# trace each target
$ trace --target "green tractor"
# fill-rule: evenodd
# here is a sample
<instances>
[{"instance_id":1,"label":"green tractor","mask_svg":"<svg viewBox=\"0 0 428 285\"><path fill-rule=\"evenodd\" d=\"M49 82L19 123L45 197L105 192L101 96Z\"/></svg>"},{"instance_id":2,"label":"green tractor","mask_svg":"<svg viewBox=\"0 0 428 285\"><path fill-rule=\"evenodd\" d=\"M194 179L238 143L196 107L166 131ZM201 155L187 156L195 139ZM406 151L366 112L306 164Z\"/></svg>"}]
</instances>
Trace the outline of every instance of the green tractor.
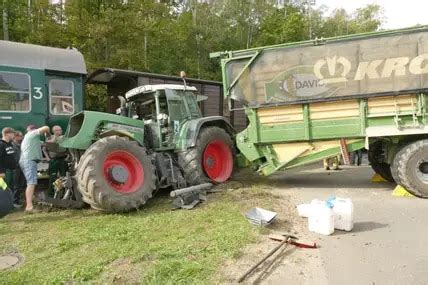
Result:
<instances>
[{"instance_id":1,"label":"green tractor","mask_svg":"<svg viewBox=\"0 0 428 285\"><path fill-rule=\"evenodd\" d=\"M207 98L196 94L196 88L187 86L184 81L184 85L150 85L140 86L127 92L125 97L120 97L121 107L116 111L117 115L90 111L83 111L71 117L68 128L61 146L70 149L70 173L56 182L58 191L66 191L61 195L56 195L57 200L87 203L93 208L109 212L124 212L139 208L160 188L178 189L208 183L220 183L229 179L232 174L234 162L234 138L235 130L222 116L202 117L198 105L199 101Z\"/></svg>"}]
</instances>

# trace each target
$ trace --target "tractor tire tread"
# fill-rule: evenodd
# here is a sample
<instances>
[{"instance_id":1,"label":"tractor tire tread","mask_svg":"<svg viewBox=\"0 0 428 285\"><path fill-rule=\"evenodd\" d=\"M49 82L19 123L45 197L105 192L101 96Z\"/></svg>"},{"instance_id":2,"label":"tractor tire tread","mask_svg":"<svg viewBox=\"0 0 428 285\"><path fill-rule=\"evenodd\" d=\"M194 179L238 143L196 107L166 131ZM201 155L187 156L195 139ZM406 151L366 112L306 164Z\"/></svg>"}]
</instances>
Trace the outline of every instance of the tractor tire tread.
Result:
<instances>
[{"instance_id":1,"label":"tractor tire tread","mask_svg":"<svg viewBox=\"0 0 428 285\"><path fill-rule=\"evenodd\" d=\"M99 140L89 147L82 157L78 165L77 173L78 187L79 191L82 195L82 199L94 209L110 212L126 212L138 208L143 205L151 194L155 189L155 179L154 168L146 155L145 150L137 144L118 136L110 136ZM101 155L113 147L118 150L124 149L140 156L140 161L143 166L144 172L151 172L146 174L143 188L129 195L116 192L113 190L105 190L110 187L103 185L103 179L99 168L102 164L96 159ZM150 192L149 196L146 192Z\"/></svg>"},{"instance_id":2,"label":"tractor tire tread","mask_svg":"<svg viewBox=\"0 0 428 285\"><path fill-rule=\"evenodd\" d=\"M412 155L419 150L424 148L428 148L428 139L424 140L420 140L409 144L403 147L397 154L395 159L393 159L397 161L397 173L400 180L401 184L407 191L416 196L420 198L428 198L428 188L426 192L422 192L411 178L408 173L410 166L409 168L408 162Z\"/></svg>"},{"instance_id":3,"label":"tractor tire tread","mask_svg":"<svg viewBox=\"0 0 428 285\"><path fill-rule=\"evenodd\" d=\"M217 137L221 137L231 148L234 154L234 145L232 140L230 136L224 129L217 127L213 127L209 126L211 127L202 128L199 133L196 143L194 147L187 150L178 154L178 162L183 172L185 180L191 185L196 185L212 181L206 176L206 175L201 164L201 156L203 152L207 142L209 142L210 138Z\"/></svg>"},{"instance_id":4,"label":"tractor tire tread","mask_svg":"<svg viewBox=\"0 0 428 285\"><path fill-rule=\"evenodd\" d=\"M401 185L401 180L399 174L399 168L398 170L399 165L399 161L402 159L401 156L403 152L403 149L406 145L402 146L401 146L395 155L393 161L391 165L391 174L394 179L394 180L397 185Z\"/></svg>"}]
</instances>

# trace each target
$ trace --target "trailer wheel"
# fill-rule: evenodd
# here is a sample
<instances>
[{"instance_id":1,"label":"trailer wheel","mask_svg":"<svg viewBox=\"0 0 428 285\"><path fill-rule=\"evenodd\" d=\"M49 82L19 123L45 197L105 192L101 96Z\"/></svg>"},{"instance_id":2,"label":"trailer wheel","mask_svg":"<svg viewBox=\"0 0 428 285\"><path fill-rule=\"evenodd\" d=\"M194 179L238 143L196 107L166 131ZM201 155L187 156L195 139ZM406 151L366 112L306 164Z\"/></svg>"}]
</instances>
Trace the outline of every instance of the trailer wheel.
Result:
<instances>
[{"instance_id":1,"label":"trailer wheel","mask_svg":"<svg viewBox=\"0 0 428 285\"><path fill-rule=\"evenodd\" d=\"M414 142L402 148L397 154L394 161L396 161L397 173L401 184L408 191L414 195L421 198L428 198L428 139L427 139Z\"/></svg>"},{"instance_id":2,"label":"trailer wheel","mask_svg":"<svg viewBox=\"0 0 428 285\"><path fill-rule=\"evenodd\" d=\"M378 141L379 142L374 143L369 147L368 154L368 159L373 170L383 178L388 181L394 183L394 179L391 172L391 167L389 163L383 162L382 155L383 157L382 150L383 152L382 146L382 142Z\"/></svg>"},{"instance_id":3,"label":"trailer wheel","mask_svg":"<svg viewBox=\"0 0 428 285\"><path fill-rule=\"evenodd\" d=\"M228 133L224 130L218 127L208 127L202 129L199 134L196 144L196 146L184 152L179 153L178 160L180 166L184 173L186 181L191 185L196 185L207 182L221 183L229 179L232 176L234 160L233 155L234 152L233 143Z\"/></svg>"},{"instance_id":4,"label":"trailer wheel","mask_svg":"<svg viewBox=\"0 0 428 285\"><path fill-rule=\"evenodd\" d=\"M138 208L145 203L151 197L155 187L155 175L153 166L150 157L147 156L144 149L140 147L137 143L118 136L111 136L100 139L88 148L81 158L77 170L78 188L82 195L85 202L91 205L92 208L109 212L124 212Z\"/></svg>"},{"instance_id":5,"label":"trailer wheel","mask_svg":"<svg viewBox=\"0 0 428 285\"><path fill-rule=\"evenodd\" d=\"M401 181L398 174L398 161L396 162L394 158L394 161L392 165L391 166L391 174L394 180L394 181L397 185L401 185ZM395 157L397 157L396 155Z\"/></svg>"},{"instance_id":6,"label":"trailer wheel","mask_svg":"<svg viewBox=\"0 0 428 285\"><path fill-rule=\"evenodd\" d=\"M401 151L403 148L404 147L400 147L398 152L397 152L391 165L391 174L394 180L394 181L397 185L401 185L401 181L399 177L398 170L399 162L401 155Z\"/></svg>"}]
</instances>

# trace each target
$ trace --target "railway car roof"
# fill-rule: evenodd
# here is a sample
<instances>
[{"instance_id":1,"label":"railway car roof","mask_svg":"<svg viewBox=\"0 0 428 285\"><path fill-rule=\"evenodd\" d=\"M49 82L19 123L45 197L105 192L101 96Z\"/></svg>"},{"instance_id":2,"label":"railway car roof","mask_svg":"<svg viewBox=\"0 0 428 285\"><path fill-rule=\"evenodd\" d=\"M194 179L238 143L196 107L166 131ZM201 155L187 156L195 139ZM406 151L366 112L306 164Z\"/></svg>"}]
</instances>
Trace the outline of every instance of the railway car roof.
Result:
<instances>
[{"instance_id":1,"label":"railway car roof","mask_svg":"<svg viewBox=\"0 0 428 285\"><path fill-rule=\"evenodd\" d=\"M83 55L76 49L72 48L63 49L30 44L7 41L0 40L0 65L46 70L49 70L82 74L87 74L86 67Z\"/></svg>"}]
</instances>

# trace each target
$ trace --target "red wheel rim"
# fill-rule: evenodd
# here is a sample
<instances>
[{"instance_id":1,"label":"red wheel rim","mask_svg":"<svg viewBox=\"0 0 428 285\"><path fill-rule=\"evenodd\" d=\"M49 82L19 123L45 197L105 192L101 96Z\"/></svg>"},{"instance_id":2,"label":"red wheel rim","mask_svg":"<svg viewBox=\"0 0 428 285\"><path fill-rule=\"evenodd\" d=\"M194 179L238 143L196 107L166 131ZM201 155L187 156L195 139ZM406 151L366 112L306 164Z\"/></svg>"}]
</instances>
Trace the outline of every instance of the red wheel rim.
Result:
<instances>
[{"instance_id":1,"label":"red wheel rim","mask_svg":"<svg viewBox=\"0 0 428 285\"><path fill-rule=\"evenodd\" d=\"M215 182L223 182L227 180L231 176L233 168L233 159L231 150L229 146L224 142L220 140L214 140L207 145L204 151L202 159L203 168L208 177Z\"/></svg>"},{"instance_id":2,"label":"red wheel rim","mask_svg":"<svg viewBox=\"0 0 428 285\"><path fill-rule=\"evenodd\" d=\"M109 185L117 192L122 193L132 193L138 190L144 183L144 171L141 162L132 154L128 152L124 151L114 151L107 155L103 163L103 171L104 177ZM126 171L127 176L126 181L120 183L115 180L110 171L115 168L119 168L123 171Z\"/></svg>"}]
</instances>

